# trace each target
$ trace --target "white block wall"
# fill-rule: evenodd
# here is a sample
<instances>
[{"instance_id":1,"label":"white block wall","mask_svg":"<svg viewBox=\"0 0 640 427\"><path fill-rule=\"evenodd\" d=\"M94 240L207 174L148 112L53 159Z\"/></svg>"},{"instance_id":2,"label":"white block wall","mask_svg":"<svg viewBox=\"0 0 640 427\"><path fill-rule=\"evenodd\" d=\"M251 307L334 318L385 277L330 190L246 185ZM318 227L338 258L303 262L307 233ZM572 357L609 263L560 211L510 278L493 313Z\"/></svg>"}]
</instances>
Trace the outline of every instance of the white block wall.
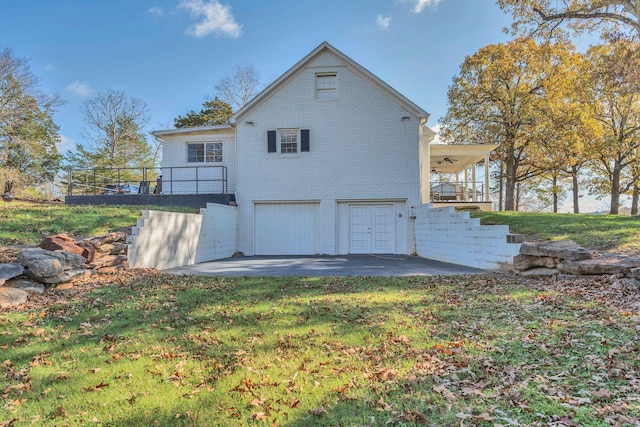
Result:
<instances>
[{"instance_id":1,"label":"white block wall","mask_svg":"<svg viewBox=\"0 0 640 427\"><path fill-rule=\"evenodd\" d=\"M454 207L432 208L432 204L424 204L417 208L415 224L417 254L422 257L435 260L484 269L500 269L512 265L514 256L519 253L520 244L507 243L507 237L510 229L505 225L480 225L480 219L471 219L468 212L456 212Z\"/></svg>"},{"instance_id":2,"label":"white block wall","mask_svg":"<svg viewBox=\"0 0 640 427\"><path fill-rule=\"evenodd\" d=\"M398 99L329 52L324 52L291 77L270 96L238 119L236 131L238 148L237 168L238 174L236 199L239 211L238 249L248 255L253 255L254 217L254 203L263 201L319 201L321 212L321 254L337 254L337 208L339 202L401 200L408 206L416 206L419 201L420 184L419 145L419 118L407 111ZM267 152L267 131L284 128L310 129L310 151L291 155ZM319 72L337 72L337 99L329 101L316 100L315 75ZM413 253L415 249L414 227L407 227L406 249L399 253Z\"/></svg>"},{"instance_id":3,"label":"white block wall","mask_svg":"<svg viewBox=\"0 0 640 427\"><path fill-rule=\"evenodd\" d=\"M198 214L194 214L146 210L142 210L142 218L138 219L136 226L132 228L132 235L129 243L129 262L132 268L148 268L165 269L230 257L236 250L236 207L210 203Z\"/></svg>"}]
</instances>

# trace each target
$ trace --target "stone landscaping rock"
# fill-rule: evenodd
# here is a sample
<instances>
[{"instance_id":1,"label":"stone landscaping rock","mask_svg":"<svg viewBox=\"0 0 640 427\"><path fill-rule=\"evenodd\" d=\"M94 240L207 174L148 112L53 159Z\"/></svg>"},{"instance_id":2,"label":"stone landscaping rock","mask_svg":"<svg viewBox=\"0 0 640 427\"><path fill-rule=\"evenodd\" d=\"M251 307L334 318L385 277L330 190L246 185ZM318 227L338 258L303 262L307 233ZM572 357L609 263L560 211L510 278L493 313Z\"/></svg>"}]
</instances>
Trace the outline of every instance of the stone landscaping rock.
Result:
<instances>
[{"instance_id":1,"label":"stone landscaping rock","mask_svg":"<svg viewBox=\"0 0 640 427\"><path fill-rule=\"evenodd\" d=\"M93 263L89 265L92 268L101 269L99 268L114 266L127 262L128 257L124 255L105 255L96 259Z\"/></svg>"},{"instance_id":2,"label":"stone landscaping rock","mask_svg":"<svg viewBox=\"0 0 640 427\"><path fill-rule=\"evenodd\" d=\"M76 243L74 239L64 233L50 237L46 237L40 245L40 248L52 251L62 250L71 253L81 255L89 262L91 262L95 256L95 249L91 244L85 243L82 244Z\"/></svg>"},{"instance_id":3,"label":"stone landscaping rock","mask_svg":"<svg viewBox=\"0 0 640 427\"><path fill-rule=\"evenodd\" d=\"M70 281L74 278L85 274L85 270L81 268L79 269L66 270L59 274L54 276L48 277L32 276L34 275L28 274L28 275L43 283L52 285L55 284L65 283Z\"/></svg>"},{"instance_id":4,"label":"stone landscaping rock","mask_svg":"<svg viewBox=\"0 0 640 427\"><path fill-rule=\"evenodd\" d=\"M557 264L556 259L552 257L544 256L536 256L520 254L514 257L513 262L513 268L517 271L524 271L536 267L555 268Z\"/></svg>"},{"instance_id":5,"label":"stone landscaping rock","mask_svg":"<svg viewBox=\"0 0 640 427\"><path fill-rule=\"evenodd\" d=\"M0 287L8 280L21 275L25 271L22 265L18 263L4 263L0 265Z\"/></svg>"},{"instance_id":6,"label":"stone landscaping rock","mask_svg":"<svg viewBox=\"0 0 640 427\"><path fill-rule=\"evenodd\" d=\"M524 277L534 278L541 277L548 277L557 275L561 272L557 269L553 268L537 267L539 268L534 268L524 271L519 272L518 274Z\"/></svg>"},{"instance_id":7,"label":"stone landscaping rock","mask_svg":"<svg viewBox=\"0 0 640 427\"><path fill-rule=\"evenodd\" d=\"M599 275L603 274L632 275L631 269L640 268L640 259L628 257L619 258L603 258L589 259L574 261L563 261L558 265L558 269L564 273L579 275Z\"/></svg>"},{"instance_id":8,"label":"stone landscaping rock","mask_svg":"<svg viewBox=\"0 0 640 427\"><path fill-rule=\"evenodd\" d=\"M101 245L97 248L100 253L103 254L112 254L112 252L114 249L114 245L111 243L106 243Z\"/></svg>"},{"instance_id":9,"label":"stone landscaping rock","mask_svg":"<svg viewBox=\"0 0 640 427\"><path fill-rule=\"evenodd\" d=\"M44 293L45 288L43 284L24 279L13 279L5 283L5 286L23 290L29 294L29 295L40 294Z\"/></svg>"},{"instance_id":10,"label":"stone landscaping rock","mask_svg":"<svg viewBox=\"0 0 640 427\"><path fill-rule=\"evenodd\" d=\"M69 253L64 251L50 251L40 248L32 248L23 250L18 257L18 262L26 268L28 273L34 277L39 281L46 283L60 283L61 277L67 277L70 275L62 276L65 271L81 269L86 260L81 255Z\"/></svg>"},{"instance_id":11,"label":"stone landscaping rock","mask_svg":"<svg viewBox=\"0 0 640 427\"><path fill-rule=\"evenodd\" d=\"M93 262L96 256L96 249L88 242L83 240L76 243L79 247L83 248L82 256L85 258L87 263Z\"/></svg>"},{"instance_id":12,"label":"stone landscaping rock","mask_svg":"<svg viewBox=\"0 0 640 427\"><path fill-rule=\"evenodd\" d=\"M28 293L25 291L17 288L2 286L4 287L0 287L0 307L4 308L16 305L24 304L28 298Z\"/></svg>"},{"instance_id":13,"label":"stone landscaping rock","mask_svg":"<svg viewBox=\"0 0 640 427\"><path fill-rule=\"evenodd\" d=\"M116 273L121 270L128 269L130 268L128 263L129 262L125 261L124 262L113 266L110 266L102 267L96 270L97 273L102 274L111 274Z\"/></svg>"},{"instance_id":14,"label":"stone landscaping rock","mask_svg":"<svg viewBox=\"0 0 640 427\"><path fill-rule=\"evenodd\" d=\"M126 255L128 252L128 247L129 245L122 243L113 243L113 248L111 252L111 255Z\"/></svg>"},{"instance_id":15,"label":"stone landscaping rock","mask_svg":"<svg viewBox=\"0 0 640 427\"><path fill-rule=\"evenodd\" d=\"M521 244L520 250L520 254L544 257L550 257L573 261L592 258L589 251L570 240L559 240L561 241L539 242L525 242Z\"/></svg>"},{"instance_id":16,"label":"stone landscaping rock","mask_svg":"<svg viewBox=\"0 0 640 427\"><path fill-rule=\"evenodd\" d=\"M128 235L124 232L113 232L107 234L89 239L88 241L97 249L104 244L112 243L117 242L125 242Z\"/></svg>"}]
</instances>

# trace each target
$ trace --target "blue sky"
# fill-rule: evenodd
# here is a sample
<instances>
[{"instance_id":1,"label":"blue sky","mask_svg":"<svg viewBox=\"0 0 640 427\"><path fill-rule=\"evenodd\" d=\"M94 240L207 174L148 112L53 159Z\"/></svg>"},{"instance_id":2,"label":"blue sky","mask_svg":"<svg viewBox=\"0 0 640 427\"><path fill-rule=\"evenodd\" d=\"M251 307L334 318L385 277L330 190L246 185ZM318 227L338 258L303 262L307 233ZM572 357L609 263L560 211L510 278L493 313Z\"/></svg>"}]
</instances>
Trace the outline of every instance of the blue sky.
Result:
<instances>
[{"instance_id":1,"label":"blue sky","mask_svg":"<svg viewBox=\"0 0 640 427\"><path fill-rule=\"evenodd\" d=\"M171 128L175 117L200 108L203 101L215 95L215 83L237 64L250 64L259 72L265 85L274 80L322 42L327 41L378 76L431 114L428 124L433 127L446 111L446 90L464 58L483 46L508 40L502 29L512 22L491 0L277 0L3 0L0 4L0 46L12 49L17 57L29 58L31 70L41 81L41 89L58 93L67 102L54 114L62 136L61 152L84 142L82 135L83 121L80 109L83 101L109 89L120 90L147 103L151 117L147 130Z\"/></svg>"}]
</instances>

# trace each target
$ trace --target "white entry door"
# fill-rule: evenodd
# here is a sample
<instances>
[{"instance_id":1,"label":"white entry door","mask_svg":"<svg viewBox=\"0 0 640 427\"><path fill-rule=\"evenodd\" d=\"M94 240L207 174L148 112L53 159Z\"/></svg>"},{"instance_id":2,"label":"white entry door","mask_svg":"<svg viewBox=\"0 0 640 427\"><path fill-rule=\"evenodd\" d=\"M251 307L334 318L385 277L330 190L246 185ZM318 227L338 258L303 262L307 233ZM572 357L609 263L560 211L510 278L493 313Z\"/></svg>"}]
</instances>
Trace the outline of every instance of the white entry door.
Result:
<instances>
[{"instance_id":1,"label":"white entry door","mask_svg":"<svg viewBox=\"0 0 640 427\"><path fill-rule=\"evenodd\" d=\"M380 253L395 253L395 229L394 204L383 204L381 205L349 205L349 212L350 238L350 253L357 254Z\"/></svg>"}]
</instances>

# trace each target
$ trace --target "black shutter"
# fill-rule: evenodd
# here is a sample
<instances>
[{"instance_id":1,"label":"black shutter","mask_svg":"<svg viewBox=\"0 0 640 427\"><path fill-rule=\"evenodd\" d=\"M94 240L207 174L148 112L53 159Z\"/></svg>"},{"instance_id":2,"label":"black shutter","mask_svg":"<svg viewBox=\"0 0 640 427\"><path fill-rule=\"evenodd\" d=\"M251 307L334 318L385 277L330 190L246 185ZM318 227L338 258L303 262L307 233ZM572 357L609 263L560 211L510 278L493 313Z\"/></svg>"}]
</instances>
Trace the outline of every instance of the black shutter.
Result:
<instances>
[{"instance_id":1,"label":"black shutter","mask_svg":"<svg viewBox=\"0 0 640 427\"><path fill-rule=\"evenodd\" d=\"M276 137L276 132L277 131L273 130L271 131L267 131L268 137L268 153L273 153L277 152Z\"/></svg>"},{"instance_id":2,"label":"black shutter","mask_svg":"<svg viewBox=\"0 0 640 427\"><path fill-rule=\"evenodd\" d=\"M301 129L301 152L309 152L310 150L310 136L309 129Z\"/></svg>"}]
</instances>

